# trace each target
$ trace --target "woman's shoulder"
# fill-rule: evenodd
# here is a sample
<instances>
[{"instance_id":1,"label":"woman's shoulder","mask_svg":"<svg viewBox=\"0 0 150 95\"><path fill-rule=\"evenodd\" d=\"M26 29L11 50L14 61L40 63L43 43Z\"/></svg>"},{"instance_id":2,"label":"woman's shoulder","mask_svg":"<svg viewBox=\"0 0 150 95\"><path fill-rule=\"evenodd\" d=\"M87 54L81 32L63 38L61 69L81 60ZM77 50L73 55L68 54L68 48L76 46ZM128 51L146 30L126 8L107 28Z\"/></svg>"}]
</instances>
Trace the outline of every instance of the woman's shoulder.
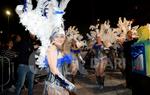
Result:
<instances>
[{"instance_id":1,"label":"woman's shoulder","mask_svg":"<svg viewBox=\"0 0 150 95\"><path fill-rule=\"evenodd\" d=\"M57 49L58 48L54 45L52 45L48 47L48 51L56 51Z\"/></svg>"}]
</instances>

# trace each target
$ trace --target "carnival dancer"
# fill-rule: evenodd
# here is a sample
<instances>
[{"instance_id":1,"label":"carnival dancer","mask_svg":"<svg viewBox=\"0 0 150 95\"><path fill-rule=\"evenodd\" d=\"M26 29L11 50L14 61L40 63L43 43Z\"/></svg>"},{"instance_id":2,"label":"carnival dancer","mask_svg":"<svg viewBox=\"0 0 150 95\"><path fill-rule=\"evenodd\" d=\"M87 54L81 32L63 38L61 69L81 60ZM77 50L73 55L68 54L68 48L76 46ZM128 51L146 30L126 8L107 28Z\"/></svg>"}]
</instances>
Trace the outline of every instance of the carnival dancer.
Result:
<instances>
[{"instance_id":1,"label":"carnival dancer","mask_svg":"<svg viewBox=\"0 0 150 95\"><path fill-rule=\"evenodd\" d=\"M80 34L79 33L78 29L74 26L70 26L67 31L66 35L67 39L67 42L71 45L67 46L69 47L69 52L72 54L73 58L72 64L69 65L70 69L72 80L71 78L72 83L75 83L75 75L76 77L78 70L79 72L79 73L83 75L87 74L87 72L85 68L84 69L84 64L85 62L82 57L81 54L81 48L87 45L86 44L85 40L83 40L83 36Z\"/></svg>"},{"instance_id":2,"label":"carnival dancer","mask_svg":"<svg viewBox=\"0 0 150 95\"><path fill-rule=\"evenodd\" d=\"M91 29L90 34L87 34L88 38L92 40L94 44L92 50L93 48L94 56L94 63L95 71L96 79L100 89L103 89L104 87L105 70L105 68L108 62L107 53L109 51L109 47L113 46L112 45L112 41L113 42L115 41L115 37L114 39L112 32L111 34L111 29L109 24L109 20L108 22L104 22L106 23L100 25L99 22L96 26L92 25L88 28Z\"/></svg>"},{"instance_id":3,"label":"carnival dancer","mask_svg":"<svg viewBox=\"0 0 150 95\"><path fill-rule=\"evenodd\" d=\"M66 95L69 95L67 94L67 90L68 90L72 91L75 87L74 85L67 80L66 80L64 76L65 76L64 72L65 73L64 67L66 62L67 63L70 64L72 60L72 56L70 55L64 54L63 47L63 46L65 39L65 35L63 30L62 32L58 32L54 34L52 38L51 37L53 45L49 47L47 52L47 54L48 52L47 57L45 61L46 64L44 65L49 65L50 67L50 71L48 80L49 82L58 86L63 86L61 87L65 88L63 93ZM53 93L59 93L61 92L55 91L55 92L51 90L54 88L47 86L48 87L49 87L48 91L48 95L56 95ZM60 89L55 88L58 90Z\"/></svg>"},{"instance_id":4,"label":"carnival dancer","mask_svg":"<svg viewBox=\"0 0 150 95\"><path fill-rule=\"evenodd\" d=\"M104 71L105 73L105 68L107 61L107 57L105 53L104 46L99 35L97 35L96 38L96 42L93 47L94 53L94 60L95 64L94 68L95 66L96 79L100 89L103 89L104 85L104 79L105 75Z\"/></svg>"},{"instance_id":5,"label":"carnival dancer","mask_svg":"<svg viewBox=\"0 0 150 95\"><path fill-rule=\"evenodd\" d=\"M77 57L79 52L81 51L76 47L76 43L75 40L72 40L70 51L73 56L73 60L71 66L70 64L71 74L71 78L72 76L71 82L74 83L75 83L75 77L77 73L77 72L79 69L79 62ZM75 69L75 67L76 67L76 68Z\"/></svg>"},{"instance_id":6,"label":"carnival dancer","mask_svg":"<svg viewBox=\"0 0 150 95\"><path fill-rule=\"evenodd\" d=\"M75 77L77 73L78 70L80 74L85 75L87 74L87 72L83 65L85 64L85 62L82 57L80 53L81 53L81 49L78 47L77 46L77 42L74 40L72 40L72 42L71 46L70 51L73 56L73 61L71 62L74 62L70 65L71 67L71 69L72 73L71 71L72 77L72 82L75 83Z\"/></svg>"},{"instance_id":7,"label":"carnival dancer","mask_svg":"<svg viewBox=\"0 0 150 95\"><path fill-rule=\"evenodd\" d=\"M26 30L29 30L31 34L36 35L37 38L41 41L41 45L39 48L40 54L36 57L38 58L36 64L39 65L39 68L43 68L48 67L50 68L49 80L47 82L47 86L46 90L47 90L49 95L62 95L62 93L66 93L63 95L68 95L68 91L74 91L75 89L75 85L74 85L65 78L62 71L61 72L63 64L69 62L67 63L71 63L71 57L72 56L63 54L63 50L61 46L64 43L65 37L64 27L63 20L62 16L64 15L64 11L67 5L70 0L37 0L37 5L35 9L32 9L32 4L31 0L25 0L25 4L23 5L19 5L16 7L16 11L20 18L20 22L25 26Z\"/></svg>"}]
</instances>

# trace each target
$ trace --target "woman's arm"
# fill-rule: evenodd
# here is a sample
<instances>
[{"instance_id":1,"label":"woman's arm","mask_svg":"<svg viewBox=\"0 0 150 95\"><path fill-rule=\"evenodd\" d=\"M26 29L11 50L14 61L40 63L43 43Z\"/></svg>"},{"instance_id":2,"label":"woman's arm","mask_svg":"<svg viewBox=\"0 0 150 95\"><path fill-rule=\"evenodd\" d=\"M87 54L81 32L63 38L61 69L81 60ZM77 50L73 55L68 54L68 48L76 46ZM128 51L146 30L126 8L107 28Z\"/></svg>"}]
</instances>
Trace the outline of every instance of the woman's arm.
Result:
<instances>
[{"instance_id":1,"label":"woman's arm","mask_svg":"<svg viewBox=\"0 0 150 95\"><path fill-rule=\"evenodd\" d=\"M75 91L75 89L76 89L74 85L65 78L61 73L61 71L60 73L57 67L57 53L58 55L56 46L51 46L48 50L48 62L50 69L51 73L53 73L54 74L56 79L59 80L62 86L63 87L69 90L70 91Z\"/></svg>"},{"instance_id":2,"label":"woman's arm","mask_svg":"<svg viewBox=\"0 0 150 95\"><path fill-rule=\"evenodd\" d=\"M48 62L50 70L54 75L59 75L60 72L59 71L57 67L57 53L58 55L56 46L51 46L48 50L47 54L48 52L48 57L47 55L48 59Z\"/></svg>"}]
</instances>

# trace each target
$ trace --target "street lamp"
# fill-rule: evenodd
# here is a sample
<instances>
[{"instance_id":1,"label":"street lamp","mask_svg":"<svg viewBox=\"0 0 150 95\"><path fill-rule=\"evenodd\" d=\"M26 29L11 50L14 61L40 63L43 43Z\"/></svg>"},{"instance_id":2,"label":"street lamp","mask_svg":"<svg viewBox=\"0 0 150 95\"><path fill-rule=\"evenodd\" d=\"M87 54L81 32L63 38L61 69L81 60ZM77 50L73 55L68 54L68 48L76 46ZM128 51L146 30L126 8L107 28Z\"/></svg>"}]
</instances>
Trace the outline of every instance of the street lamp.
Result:
<instances>
[{"instance_id":1,"label":"street lamp","mask_svg":"<svg viewBox=\"0 0 150 95\"><path fill-rule=\"evenodd\" d=\"M11 14L10 10L6 10L5 12L8 19L8 33L9 31L9 18Z\"/></svg>"},{"instance_id":2,"label":"street lamp","mask_svg":"<svg viewBox=\"0 0 150 95\"><path fill-rule=\"evenodd\" d=\"M6 15L9 16L11 15L11 12L8 10L6 10Z\"/></svg>"},{"instance_id":3,"label":"street lamp","mask_svg":"<svg viewBox=\"0 0 150 95\"><path fill-rule=\"evenodd\" d=\"M9 18L11 14L10 10L6 10L5 12L8 18L8 25L9 23Z\"/></svg>"}]
</instances>

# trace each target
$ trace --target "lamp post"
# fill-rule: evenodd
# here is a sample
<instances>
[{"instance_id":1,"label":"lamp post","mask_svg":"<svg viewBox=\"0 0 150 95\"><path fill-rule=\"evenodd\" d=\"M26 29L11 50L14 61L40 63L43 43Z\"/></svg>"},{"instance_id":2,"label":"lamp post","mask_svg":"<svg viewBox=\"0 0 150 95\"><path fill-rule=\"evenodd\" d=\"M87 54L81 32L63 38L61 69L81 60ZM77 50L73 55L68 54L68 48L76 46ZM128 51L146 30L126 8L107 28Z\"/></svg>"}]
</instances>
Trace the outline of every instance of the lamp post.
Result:
<instances>
[{"instance_id":1,"label":"lamp post","mask_svg":"<svg viewBox=\"0 0 150 95\"><path fill-rule=\"evenodd\" d=\"M7 16L8 20L8 29L7 27L9 33L9 19L11 14L10 10L6 10L5 12Z\"/></svg>"}]
</instances>

